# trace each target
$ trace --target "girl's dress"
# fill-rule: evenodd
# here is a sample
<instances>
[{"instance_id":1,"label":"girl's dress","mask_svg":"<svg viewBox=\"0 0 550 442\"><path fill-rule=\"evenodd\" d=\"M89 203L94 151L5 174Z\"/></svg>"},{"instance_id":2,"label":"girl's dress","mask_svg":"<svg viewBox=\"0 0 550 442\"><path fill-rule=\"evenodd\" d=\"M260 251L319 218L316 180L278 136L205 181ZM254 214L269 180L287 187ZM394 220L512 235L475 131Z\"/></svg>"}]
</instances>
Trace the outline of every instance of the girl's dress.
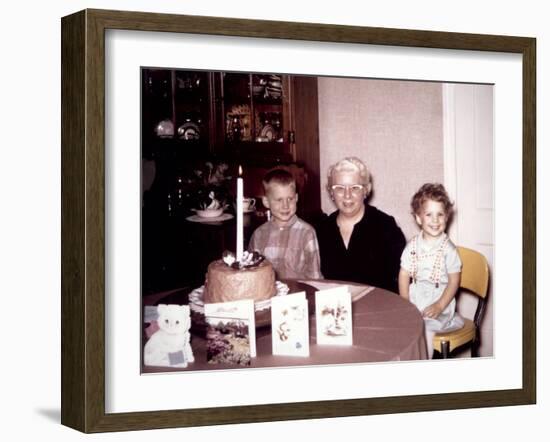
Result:
<instances>
[{"instance_id":1,"label":"girl's dress","mask_svg":"<svg viewBox=\"0 0 550 442\"><path fill-rule=\"evenodd\" d=\"M412 281L409 288L409 299L421 312L440 298L448 283L448 274L461 272L462 264L455 245L450 240L444 233L438 241L428 242L423 239L423 235L419 234L408 243L401 256L401 267L411 275ZM465 324L462 318L455 310L456 301L454 298L437 318L424 318L426 329L434 332L449 331L460 328Z\"/></svg>"}]
</instances>

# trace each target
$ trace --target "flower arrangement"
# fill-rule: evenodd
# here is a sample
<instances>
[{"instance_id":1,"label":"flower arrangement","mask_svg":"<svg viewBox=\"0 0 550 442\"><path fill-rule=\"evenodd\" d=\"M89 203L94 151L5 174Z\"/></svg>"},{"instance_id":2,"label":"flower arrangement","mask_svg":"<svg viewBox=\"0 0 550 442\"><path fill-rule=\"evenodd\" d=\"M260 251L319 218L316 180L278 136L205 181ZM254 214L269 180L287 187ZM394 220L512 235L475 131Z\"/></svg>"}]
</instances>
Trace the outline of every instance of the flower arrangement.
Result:
<instances>
[{"instance_id":1,"label":"flower arrangement","mask_svg":"<svg viewBox=\"0 0 550 442\"><path fill-rule=\"evenodd\" d=\"M204 167L194 170L194 174L196 178L197 194L196 208L203 209L214 207L217 208L225 205L229 194L229 183L232 177L226 174L230 167L225 163L214 164L210 161L204 162Z\"/></svg>"},{"instance_id":2,"label":"flower arrangement","mask_svg":"<svg viewBox=\"0 0 550 442\"><path fill-rule=\"evenodd\" d=\"M220 163L216 165L209 161L205 162L205 163L203 168L195 169L194 173L198 180L201 181L204 186L218 186L222 185L226 181L231 179L231 176L226 176L226 172L228 171L229 167L226 163Z\"/></svg>"},{"instance_id":3,"label":"flower arrangement","mask_svg":"<svg viewBox=\"0 0 550 442\"><path fill-rule=\"evenodd\" d=\"M212 208L217 208L224 207L230 199L230 184L232 177L228 174L229 166L225 163L214 163L210 161L202 163L190 165L184 170L177 175L177 181L174 189L170 192L173 209L188 212L194 209L202 210Z\"/></svg>"}]
</instances>

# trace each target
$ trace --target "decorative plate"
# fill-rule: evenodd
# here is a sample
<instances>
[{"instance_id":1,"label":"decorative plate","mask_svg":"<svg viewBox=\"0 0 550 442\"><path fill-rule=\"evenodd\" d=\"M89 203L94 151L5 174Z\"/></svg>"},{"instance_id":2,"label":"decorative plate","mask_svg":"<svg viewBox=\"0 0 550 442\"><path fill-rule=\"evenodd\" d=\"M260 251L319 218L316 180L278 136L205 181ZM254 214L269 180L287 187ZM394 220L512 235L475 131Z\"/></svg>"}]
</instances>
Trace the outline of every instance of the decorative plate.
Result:
<instances>
[{"instance_id":1,"label":"decorative plate","mask_svg":"<svg viewBox=\"0 0 550 442\"><path fill-rule=\"evenodd\" d=\"M187 122L177 128L178 135L180 139L187 140L196 140L200 139L200 128L196 123L192 122Z\"/></svg>"},{"instance_id":2,"label":"decorative plate","mask_svg":"<svg viewBox=\"0 0 550 442\"><path fill-rule=\"evenodd\" d=\"M224 213L220 216L207 218L208 217L202 217L198 215L192 215L187 217L186 220L193 222L206 223L215 223L225 221L233 218L233 215L228 213Z\"/></svg>"},{"instance_id":3,"label":"decorative plate","mask_svg":"<svg viewBox=\"0 0 550 442\"><path fill-rule=\"evenodd\" d=\"M268 124L261 129L260 136L266 138L268 142L269 141L273 141L275 137L276 133L275 130L272 125Z\"/></svg>"}]
</instances>

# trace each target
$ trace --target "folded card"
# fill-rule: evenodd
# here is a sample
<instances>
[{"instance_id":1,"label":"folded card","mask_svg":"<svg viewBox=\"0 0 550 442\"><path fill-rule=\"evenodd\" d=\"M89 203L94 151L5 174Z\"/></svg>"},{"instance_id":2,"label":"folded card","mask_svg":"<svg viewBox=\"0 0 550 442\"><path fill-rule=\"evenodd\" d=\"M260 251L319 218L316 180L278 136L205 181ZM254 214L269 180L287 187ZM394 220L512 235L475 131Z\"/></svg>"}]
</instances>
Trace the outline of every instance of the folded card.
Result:
<instances>
[{"instance_id":1,"label":"folded card","mask_svg":"<svg viewBox=\"0 0 550 442\"><path fill-rule=\"evenodd\" d=\"M271 299L272 348L272 353L276 355L299 356L309 356L309 334L308 303L304 292L275 297Z\"/></svg>"},{"instance_id":2,"label":"folded card","mask_svg":"<svg viewBox=\"0 0 550 442\"><path fill-rule=\"evenodd\" d=\"M316 336L318 345L353 345L352 326L352 311L351 294L346 286L339 286L334 288L317 291L315 295L316 321Z\"/></svg>"},{"instance_id":3,"label":"folded card","mask_svg":"<svg viewBox=\"0 0 550 442\"><path fill-rule=\"evenodd\" d=\"M207 329L206 335L207 341L207 361L212 364L223 363L249 366L251 362L251 358L256 356L255 327L254 304L253 300L242 300L231 302L204 304L205 318Z\"/></svg>"}]
</instances>

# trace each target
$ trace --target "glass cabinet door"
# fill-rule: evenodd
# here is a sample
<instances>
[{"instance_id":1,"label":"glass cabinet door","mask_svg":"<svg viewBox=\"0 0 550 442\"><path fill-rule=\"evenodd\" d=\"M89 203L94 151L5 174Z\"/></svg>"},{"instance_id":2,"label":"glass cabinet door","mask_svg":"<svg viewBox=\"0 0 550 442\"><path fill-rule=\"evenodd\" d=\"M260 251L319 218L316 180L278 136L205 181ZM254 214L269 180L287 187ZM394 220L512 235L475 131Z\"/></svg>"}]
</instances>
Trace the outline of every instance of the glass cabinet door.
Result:
<instances>
[{"instance_id":1,"label":"glass cabinet door","mask_svg":"<svg viewBox=\"0 0 550 442\"><path fill-rule=\"evenodd\" d=\"M236 144L242 142L249 142L253 141L253 127L252 108L253 104L251 99L250 78L250 74L228 73L223 72L221 76L222 110L224 118L225 126L224 130L225 136L225 141L230 144Z\"/></svg>"},{"instance_id":2,"label":"glass cabinet door","mask_svg":"<svg viewBox=\"0 0 550 442\"><path fill-rule=\"evenodd\" d=\"M172 79L172 71L163 69L142 69L142 92L141 96L142 104L142 138L145 144L157 138L171 138L174 134L173 107L172 92L173 94Z\"/></svg>"},{"instance_id":3,"label":"glass cabinet door","mask_svg":"<svg viewBox=\"0 0 550 442\"><path fill-rule=\"evenodd\" d=\"M259 73L244 73L145 68L142 72L142 137L144 150L174 150L181 154L221 154L229 159L260 159L282 161L292 161L295 155L291 152L292 141L290 137L290 77L281 74Z\"/></svg>"},{"instance_id":4,"label":"glass cabinet door","mask_svg":"<svg viewBox=\"0 0 550 442\"><path fill-rule=\"evenodd\" d=\"M255 139L256 142L275 142L284 143L283 120L283 84L281 75L264 75L254 74L252 77L253 101L254 105Z\"/></svg>"},{"instance_id":5,"label":"glass cabinet door","mask_svg":"<svg viewBox=\"0 0 550 442\"><path fill-rule=\"evenodd\" d=\"M195 71L175 71L174 104L174 117L176 129L175 135L181 140L186 141L203 141L205 145L209 144L208 140L209 136L209 110L210 106L209 93L209 80L207 72Z\"/></svg>"},{"instance_id":6,"label":"glass cabinet door","mask_svg":"<svg viewBox=\"0 0 550 442\"><path fill-rule=\"evenodd\" d=\"M221 113L224 124L224 145L222 149L229 153L235 154L271 158L287 161L291 159L288 136L289 118L288 93L288 78L282 75L270 74L236 73L222 72L220 76Z\"/></svg>"},{"instance_id":7,"label":"glass cabinet door","mask_svg":"<svg viewBox=\"0 0 550 442\"><path fill-rule=\"evenodd\" d=\"M144 150L148 147L157 148L160 143L166 148L166 144L159 140L170 140L173 147L178 147L183 150L208 151L211 143L211 118L212 113L210 84L212 76L211 72L148 68L142 70L142 138Z\"/></svg>"}]
</instances>

